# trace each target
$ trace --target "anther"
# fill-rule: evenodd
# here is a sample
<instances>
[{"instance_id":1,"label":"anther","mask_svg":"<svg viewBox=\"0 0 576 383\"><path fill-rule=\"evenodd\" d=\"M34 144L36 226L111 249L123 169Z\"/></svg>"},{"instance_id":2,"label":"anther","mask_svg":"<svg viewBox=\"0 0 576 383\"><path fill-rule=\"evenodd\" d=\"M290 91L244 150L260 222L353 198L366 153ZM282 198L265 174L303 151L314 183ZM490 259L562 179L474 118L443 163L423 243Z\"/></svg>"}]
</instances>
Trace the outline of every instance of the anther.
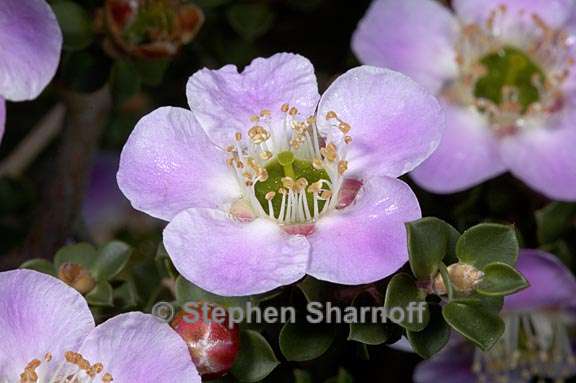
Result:
<instances>
[{"instance_id":1,"label":"anther","mask_svg":"<svg viewBox=\"0 0 576 383\"><path fill-rule=\"evenodd\" d=\"M265 199L269 201L273 199L275 196L277 194L273 191L271 191L267 193L266 192Z\"/></svg>"},{"instance_id":2,"label":"anther","mask_svg":"<svg viewBox=\"0 0 576 383\"><path fill-rule=\"evenodd\" d=\"M287 104L283 104L281 107L281 111L285 113L289 111L289 105Z\"/></svg>"},{"instance_id":3,"label":"anther","mask_svg":"<svg viewBox=\"0 0 576 383\"><path fill-rule=\"evenodd\" d=\"M326 115L326 119L328 119L328 120L337 118L337 114L333 111L328 111Z\"/></svg>"}]
</instances>

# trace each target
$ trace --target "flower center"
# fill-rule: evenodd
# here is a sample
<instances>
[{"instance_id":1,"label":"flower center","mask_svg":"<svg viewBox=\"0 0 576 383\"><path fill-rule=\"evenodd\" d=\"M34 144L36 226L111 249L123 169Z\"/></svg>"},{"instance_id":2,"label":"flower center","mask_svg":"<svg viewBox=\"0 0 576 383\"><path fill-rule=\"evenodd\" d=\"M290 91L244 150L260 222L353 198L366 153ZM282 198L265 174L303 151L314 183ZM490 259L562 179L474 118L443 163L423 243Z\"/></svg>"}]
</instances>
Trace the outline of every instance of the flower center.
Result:
<instances>
[{"instance_id":1,"label":"flower center","mask_svg":"<svg viewBox=\"0 0 576 383\"><path fill-rule=\"evenodd\" d=\"M501 136L513 134L522 129L529 129L543 126L542 121L562 108L563 104L563 96L562 87L569 75L574 62L570 50L571 40L565 31L551 28L538 15L509 14L505 5L492 10L490 17L483 24L472 24L463 26L455 48L459 74L458 79L445 87L442 93L450 102L467 106L474 106L487 117L495 134Z\"/></svg>"},{"instance_id":2,"label":"flower center","mask_svg":"<svg viewBox=\"0 0 576 383\"><path fill-rule=\"evenodd\" d=\"M51 363L53 363L52 353L46 353L42 362L38 359L34 359L27 364L20 376L19 383L87 383L98 382L109 383L113 381L113 376L109 373L104 371L104 367L102 363L96 363L92 364L79 353L69 351L64 354L64 361L55 368L53 374L49 368Z\"/></svg>"},{"instance_id":3,"label":"flower center","mask_svg":"<svg viewBox=\"0 0 576 383\"><path fill-rule=\"evenodd\" d=\"M489 352L476 351L474 360L473 369L480 381L490 382L495 381L530 381L531 378L552 379L556 382L560 382L576 373L576 361L567 330L568 320L561 312L535 312L533 313L509 314L505 317L506 327L505 333L494 347Z\"/></svg>"},{"instance_id":4,"label":"flower center","mask_svg":"<svg viewBox=\"0 0 576 383\"><path fill-rule=\"evenodd\" d=\"M248 140L240 133L235 134L235 144L226 148L229 155L227 162L230 168L234 170L236 177L242 188L244 197L258 216L267 217L279 223L288 225L313 223L322 215L331 209L337 207L337 198L348 164L345 158L346 154L345 148L352 140L349 134L350 126L337 117L336 112L329 112L325 117L331 129L325 138L320 135L314 117L309 117L304 120L298 119L298 109L285 104L280 108L285 117L281 119L272 119L272 112L265 110L250 119L256 124L248 130ZM334 142L344 143L339 148Z\"/></svg>"},{"instance_id":5,"label":"flower center","mask_svg":"<svg viewBox=\"0 0 576 383\"><path fill-rule=\"evenodd\" d=\"M538 87L534 84L543 84L545 81L545 77L541 69L523 52L513 47L504 47L498 51L485 56L479 61L485 70L485 75L479 78L476 83L474 89L474 97L489 100L496 105L501 106L506 102L516 102L521 110L518 112L523 114L527 109L529 105L539 101L540 97Z\"/></svg>"}]
</instances>

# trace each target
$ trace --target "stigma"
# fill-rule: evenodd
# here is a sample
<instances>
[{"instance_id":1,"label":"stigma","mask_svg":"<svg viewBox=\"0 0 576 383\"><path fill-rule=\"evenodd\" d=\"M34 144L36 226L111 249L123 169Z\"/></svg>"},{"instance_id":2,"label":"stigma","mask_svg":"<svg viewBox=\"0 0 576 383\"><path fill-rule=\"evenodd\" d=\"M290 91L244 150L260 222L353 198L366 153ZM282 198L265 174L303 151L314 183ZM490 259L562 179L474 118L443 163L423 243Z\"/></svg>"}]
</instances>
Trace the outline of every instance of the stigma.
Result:
<instances>
[{"instance_id":1,"label":"stigma","mask_svg":"<svg viewBox=\"0 0 576 383\"><path fill-rule=\"evenodd\" d=\"M573 352L567 328L570 323L566 315L560 312L535 312L531 313L508 313L505 318L506 328L502 337L490 351L486 352L476 350L472 369L480 382L492 382L503 383L517 381L529 381L534 378L545 379L551 379L555 382L562 382L576 372L576 359Z\"/></svg>"},{"instance_id":2,"label":"stigma","mask_svg":"<svg viewBox=\"0 0 576 383\"><path fill-rule=\"evenodd\" d=\"M338 197L348 166L346 158L346 146L353 142L349 133L352 128L332 111L323 116L329 128L327 135L321 136L314 116L300 118L298 109L285 103L279 111L284 118L272 119L272 111L264 110L250 118L252 125L245 135L240 132L235 133L233 144L226 148L228 155L227 164L234 174L242 190L244 200L250 207L255 216L264 217L283 225L293 225L312 224L329 211L338 207Z\"/></svg>"},{"instance_id":3,"label":"stigma","mask_svg":"<svg viewBox=\"0 0 576 383\"><path fill-rule=\"evenodd\" d=\"M42 359L33 359L25 366L24 370L19 377L19 383L94 383L99 382L106 383L110 383L114 380L111 374L104 371L104 365L99 362L92 364L79 353L70 351L64 353L64 361L57 365L51 366L55 363L51 353L46 353Z\"/></svg>"},{"instance_id":4,"label":"stigma","mask_svg":"<svg viewBox=\"0 0 576 383\"><path fill-rule=\"evenodd\" d=\"M573 42L566 31L552 28L538 15L527 15L522 11L517 15L510 15L506 6L502 5L492 11L485 22L462 26L460 36L456 44L456 60L459 72L458 79L446 86L443 91L443 96L452 102L475 107L488 118L493 129L497 136L504 136L516 133L521 130L542 126L542 121L561 109L563 105L563 96L562 87L569 75L574 61L570 53Z\"/></svg>"}]
</instances>

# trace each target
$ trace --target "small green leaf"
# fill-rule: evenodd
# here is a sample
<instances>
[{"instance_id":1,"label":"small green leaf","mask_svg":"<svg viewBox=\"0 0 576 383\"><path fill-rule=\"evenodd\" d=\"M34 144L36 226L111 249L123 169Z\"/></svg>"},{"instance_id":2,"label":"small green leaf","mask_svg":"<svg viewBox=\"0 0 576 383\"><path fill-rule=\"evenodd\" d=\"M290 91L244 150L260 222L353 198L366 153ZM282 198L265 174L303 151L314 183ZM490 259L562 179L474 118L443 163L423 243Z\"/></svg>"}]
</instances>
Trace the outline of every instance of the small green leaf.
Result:
<instances>
[{"instance_id":1,"label":"small green leaf","mask_svg":"<svg viewBox=\"0 0 576 383\"><path fill-rule=\"evenodd\" d=\"M307 371L298 369L293 370L294 376L294 383L313 383L312 376Z\"/></svg>"},{"instance_id":2,"label":"small green leaf","mask_svg":"<svg viewBox=\"0 0 576 383\"><path fill-rule=\"evenodd\" d=\"M133 63L123 60L116 60L112 68L110 76L111 91L117 103L121 103L133 96L140 90L141 81L138 73Z\"/></svg>"},{"instance_id":3,"label":"small green leaf","mask_svg":"<svg viewBox=\"0 0 576 383\"><path fill-rule=\"evenodd\" d=\"M88 269L91 269L97 257L97 251L93 246L87 243L79 243L62 247L56 254L54 258L54 264L57 271L63 263L72 263L81 265Z\"/></svg>"},{"instance_id":4,"label":"small green leaf","mask_svg":"<svg viewBox=\"0 0 576 383\"><path fill-rule=\"evenodd\" d=\"M427 326L429 319L429 313L425 299L426 295L417 287L413 278L409 275L405 273L399 273L394 276L390 282L386 291L385 306L386 311L390 319L399 325L410 331L421 331ZM421 304L425 304L421 319L416 311L410 311L411 308L417 308ZM403 315L398 314L398 316L393 313L402 311Z\"/></svg>"},{"instance_id":5,"label":"small green leaf","mask_svg":"<svg viewBox=\"0 0 576 383\"><path fill-rule=\"evenodd\" d=\"M241 4L233 4L228 10L227 16L230 24L235 31L246 40L251 42L263 35L272 27L275 16L267 3L243 3Z\"/></svg>"},{"instance_id":6,"label":"small green leaf","mask_svg":"<svg viewBox=\"0 0 576 383\"><path fill-rule=\"evenodd\" d=\"M336 336L335 327L327 323L315 324L303 320L295 323L286 323L280 332L279 339L279 345L282 353L288 361L299 361L297 362L312 360L317 358L324 354L331 346Z\"/></svg>"},{"instance_id":7,"label":"small green leaf","mask_svg":"<svg viewBox=\"0 0 576 383\"><path fill-rule=\"evenodd\" d=\"M464 232L458 241L456 250L458 259L463 263L471 264L481 271L488 264L494 262L501 262L514 266L518 255L519 247L515 231L513 227L499 224L486 223L477 225Z\"/></svg>"},{"instance_id":8,"label":"small green leaf","mask_svg":"<svg viewBox=\"0 0 576 383\"><path fill-rule=\"evenodd\" d=\"M35 258L37 259L32 259L25 262L20 265L20 268L33 270L54 276L56 276L57 272L55 268L53 263L45 259Z\"/></svg>"},{"instance_id":9,"label":"small green leaf","mask_svg":"<svg viewBox=\"0 0 576 383\"><path fill-rule=\"evenodd\" d=\"M438 266L448 251L449 231L445 222L435 217L426 217L419 220L407 223L409 259L411 268L416 278L420 280L425 280L433 277L438 272Z\"/></svg>"},{"instance_id":10,"label":"small green leaf","mask_svg":"<svg viewBox=\"0 0 576 383\"><path fill-rule=\"evenodd\" d=\"M407 338L411 345L414 351L422 357L426 359L431 357L442 349L448 342L451 332L450 328L444 319L441 310L439 306L430 306L430 321L428 325L424 330L417 332L407 331Z\"/></svg>"},{"instance_id":11,"label":"small green leaf","mask_svg":"<svg viewBox=\"0 0 576 383\"><path fill-rule=\"evenodd\" d=\"M297 283L297 286L303 294L308 302L322 302L328 300L330 293L333 292L333 286L332 286L326 282L316 279L310 276L306 276L304 279Z\"/></svg>"},{"instance_id":12,"label":"small green leaf","mask_svg":"<svg viewBox=\"0 0 576 383\"><path fill-rule=\"evenodd\" d=\"M140 299L135 283L131 280L128 280L120 286L114 290L114 299L119 301L123 308L133 308L139 303Z\"/></svg>"},{"instance_id":13,"label":"small green leaf","mask_svg":"<svg viewBox=\"0 0 576 383\"><path fill-rule=\"evenodd\" d=\"M206 302L218 304L227 307L237 307L246 308L248 302L257 302L254 298L249 296L235 297L227 297L214 294L202 289L179 276L176 280L176 299L179 305L183 306L187 303L194 302Z\"/></svg>"},{"instance_id":14,"label":"small green leaf","mask_svg":"<svg viewBox=\"0 0 576 383\"><path fill-rule=\"evenodd\" d=\"M250 330L245 330L240 332L240 351L236 359L233 367L231 371L234 376L241 382L256 382L263 379L271 373L279 364L279 363L271 347L263 336L257 332Z\"/></svg>"},{"instance_id":15,"label":"small green leaf","mask_svg":"<svg viewBox=\"0 0 576 383\"><path fill-rule=\"evenodd\" d=\"M484 277L476 289L477 292L484 295L502 296L512 294L529 286L529 284L522 274L507 264L499 262L495 262L487 265L484 269Z\"/></svg>"},{"instance_id":16,"label":"small green leaf","mask_svg":"<svg viewBox=\"0 0 576 383\"><path fill-rule=\"evenodd\" d=\"M487 310L481 305L476 303L459 301L452 301L445 305L442 311L444 318L449 325L484 351L489 350L496 343L503 333L505 327L504 323L499 316Z\"/></svg>"},{"instance_id":17,"label":"small green leaf","mask_svg":"<svg viewBox=\"0 0 576 383\"><path fill-rule=\"evenodd\" d=\"M359 321L355 321L350 324L348 340L355 341L365 344L374 345L379 345L385 343L389 337L387 324L378 322L374 323L369 322L370 317L368 317L368 321L363 322ZM370 299L370 294L361 294L356 297L352 303L353 306L359 310L363 307L369 307L374 305L374 300Z\"/></svg>"},{"instance_id":18,"label":"small green leaf","mask_svg":"<svg viewBox=\"0 0 576 383\"><path fill-rule=\"evenodd\" d=\"M113 289L109 282L104 280L97 283L95 288L91 292L86 295L86 299L90 305L99 306L113 306L113 298L114 294Z\"/></svg>"},{"instance_id":19,"label":"small green leaf","mask_svg":"<svg viewBox=\"0 0 576 383\"><path fill-rule=\"evenodd\" d=\"M101 248L91 270L94 277L97 281L104 280L110 280L116 276L125 266L129 259L131 251L131 247L123 242L117 241L112 241Z\"/></svg>"},{"instance_id":20,"label":"small green leaf","mask_svg":"<svg viewBox=\"0 0 576 383\"><path fill-rule=\"evenodd\" d=\"M542 244L546 244L554 242L571 229L572 223L576 217L576 203L554 202L535 212L537 224L537 231L539 242Z\"/></svg>"},{"instance_id":21,"label":"small green leaf","mask_svg":"<svg viewBox=\"0 0 576 383\"><path fill-rule=\"evenodd\" d=\"M61 0L52 4L52 8L58 20L63 36L63 48L66 50L80 50L85 48L90 45L94 38L94 32L92 24L92 20L87 11L81 6L72 1L65 0Z\"/></svg>"}]
</instances>

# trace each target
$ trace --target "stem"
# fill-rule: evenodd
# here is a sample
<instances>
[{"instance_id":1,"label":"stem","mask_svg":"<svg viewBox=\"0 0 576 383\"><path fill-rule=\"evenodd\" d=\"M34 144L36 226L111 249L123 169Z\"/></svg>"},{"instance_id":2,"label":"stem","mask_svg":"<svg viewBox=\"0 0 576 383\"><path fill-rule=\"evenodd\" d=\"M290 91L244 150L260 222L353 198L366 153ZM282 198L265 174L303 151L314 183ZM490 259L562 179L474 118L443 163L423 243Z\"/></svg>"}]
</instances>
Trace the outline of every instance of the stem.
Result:
<instances>
[{"instance_id":1,"label":"stem","mask_svg":"<svg viewBox=\"0 0 576 383\"><path fill-rule=\"evenodd\" d=\"M293 153L289 151L284 151L278 154L278 160L279 164L283 167L284 175L293 179L295 179L296 175L294 170L293 165L295 158Z\"/></svg>"}]
</instances>

